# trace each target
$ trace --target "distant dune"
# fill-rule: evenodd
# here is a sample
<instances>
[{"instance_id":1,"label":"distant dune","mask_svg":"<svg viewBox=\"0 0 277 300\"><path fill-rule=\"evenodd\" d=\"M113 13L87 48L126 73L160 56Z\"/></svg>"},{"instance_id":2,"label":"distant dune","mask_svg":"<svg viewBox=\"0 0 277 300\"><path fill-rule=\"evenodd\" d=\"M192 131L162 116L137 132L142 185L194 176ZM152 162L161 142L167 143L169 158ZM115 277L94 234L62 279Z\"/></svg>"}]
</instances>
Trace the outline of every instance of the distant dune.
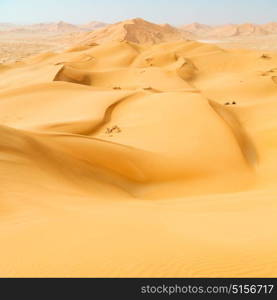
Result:
<instances>
[{"instance_id":1,"label":"distant dune","mask_svg":"<svg viewBox=\"0 0 277 300\"><path fill-rule=\"evenodd\" d=\"M270 33L277 34L277 22L272 22L261 26L261 28L263 28L266 32Z\"/></svg>"},{"instance_id":2,"label":"distant dune","mask_svg":"<svg viewBox=\"0 0 277 300\"><path fill-rule=\"evenodd\" d=\"M195 23L185 25L178 27L178 28L168 24L155 24L144 20L140 18L138 18L112 24L96 21L92 21L86 24L72 24L62 21L55 23L42 23L27 25L20 25L9 23L0 23L0 32L6 31L16 33L29 33L33 32L36 33L61 33L97 31L86 38L89 40L104 42L114 40L125 39L132 42L143 43L156 43L179 39L210 38L219 38L247 36L261 36L273 34L277 34L277 22L273 22L261 25L248 23L242 24L225 24L216 26L212 26L195 22Z\"/></svg>"},{"instance_id":3,"label":"distant dune","mask_svg":"<svg viewBox=\"0 0 277 300\"><path fill-rule=\"evenodd\" d=\"M272 22L267 24L261 25L253 24L249 23L241 24L235 24L215 26L210 26L202 24L196 23L191 24L182 26L181 29L187 32L188 31L196 37L205 38L221 38L232 37L255 36L260 36L277 33L277 23Z\"/></svg>"},{"instance_id":4,"label":"distant dune","mask_svg":"<svg viewBox=\"0 0 277 300\"><path fill-rule=\"evenodd\" d=\"M0 21L0 31L4 31L9 30L12 28L17 27L17 25L10 23L1 23Z\"/></svg>"},{"instance_id":5,"label":"distant dune","mask_svg":"<svg viewBox=\"0 0 277 300\"><path fill-rule=\"evenodd\" d=\"M176 28L167 24L159 25L137 18L114 24L108 26L102 29L97 30L90 33L80 41L81 44L100 43L114 41L127 41L137 43L148 43L153 44L172 41L188 39L187 38L192 35L183 31L182 32Z\"/></svg>"},{"instance_id":6,"label":"distant dune","mask_svg":"<svg viewBox=\"0 0 277 300\"><path fill-rule=\"evenodd\" d=\"M83 25L79 25L79 28L84 29L89 31L90 29L90 31L106 27L108 25L110 24L108 24L103 22L93 21Z\"/></svg>"},{"instance_id":7,"label":"distant dune","mask_svg":"<svg viewBox=\"0 0 277 300\"><path fill-rule=\"evenodd\" d=\"M78 31L80 30L77 26L61 21L57 23L48 23L50 24L45 23L37 24L26 27L23 29L28 30L42 31L51 32L63 32Z\"/></svg>"},{"instance_id":8,"label":"distant dune","mask_svg":"<svg viewBox=\"0 0 277 300\"><path fill-rule=\"evenodd\" d=\"M213 31L213 27L208 25L202 24L196 22L194 23L182 26L181 29L185 31L189 32L194 35L201 36L206 36L212 29Z\"/></svg>"}]
</instances>

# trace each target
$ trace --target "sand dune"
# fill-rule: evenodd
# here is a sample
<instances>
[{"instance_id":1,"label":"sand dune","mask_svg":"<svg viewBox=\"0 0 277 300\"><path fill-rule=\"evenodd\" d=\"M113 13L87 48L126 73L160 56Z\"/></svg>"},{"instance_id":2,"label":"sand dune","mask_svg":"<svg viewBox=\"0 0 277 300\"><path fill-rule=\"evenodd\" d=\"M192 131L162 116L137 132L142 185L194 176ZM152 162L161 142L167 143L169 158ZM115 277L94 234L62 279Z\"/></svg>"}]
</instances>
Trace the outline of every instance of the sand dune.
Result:
<instances>
[{"instance_id":1,"label":"sand dune","mask_svg":"<svg viewBox=\"0 0 277 300\"><path fill-rule=\"evenodd\" d=\"M49 32L69 32L80 31L80 29L78 26L68 23L61 21L60 22L54 23L44 23L34 24L29 26L25 26L17 27L16 29L12 29L12 31L30 31Z\"/></svg>"},{"instance_id":2,"label":"sand dune","mask_svg":"<svg viewBox=\"0 0 277 300\"><path fill-rule=\"evenodd\" d=\"M107 24L103 22L92 21L86 24L77 25L62 21L58 21L60 22L44 23L40 23L28 25L21 25L9 23L0 23L0 30L4 31L5 32L14 33L18 32L19 33L29 32L37 33L35 32L44 33L64 33L71 32L90 31L105 27Z\"/></svg>"},{"instance_id":3,"label":"sand dune","mask_svg":"<svg viewBox=\"0 0 277 300\"><path fill-rule=\"evenodd\" d=\"M92 32L88 34L83 38L79 39L81 44L100 43L116 41L125 41L137 43L148 44L154 44L163 42L167 42L185 39L192 36L189 32L181 31L174 27L168 24L160 25L149 22L144 20L140 18L133 19L116 23Z\"/></svg>"},{"instance_id":4,"label":"sand dune","mask_svg":"<svg viewBox=\"0 0 277 300\"><path fill-rule=\"evenodd\" d=\"M88 23L83 25L79 25L80 28L83 29L90 31L98 29L103 28L109 25L109 24L102 22L96 21L92 21Z\"/></svg>"},{"instance_id":5,"label":"sand dune","mask_svg":"<svg viewBox=\"0 0 277 300\"><path fill-rule=\"evenodd\" d=\"M27 25L19 25L7 23L0 23L0 63L8 63L22 60L37 54L41 54L47 52L80 51L86 48L94 45L115 42L129 42L142 45L146 44L150 45L183 40L198 40L217 44L221 47L229 49L240 48L259 50L272 51L277 49L277 23L273 22L261 25L253 24L235 24L212 26L198 23L194 23L177 28L168 24L155 24L144 20L140 18L137 18L110 25L102 22L93 21L86 24L71 24L63 21L50 23L42 23Z\"/></svg>"},{"instance_id":6,"label":"sand dune","mask_svg":"<svg viewBox=\"0 0 277 300\"><path fill-rule=\"evenodd\" d=\"M221 39L222 38L239 37L252 36L250 37L262 36L272 34L277 34L277 23L272 22L270 23L260 25L251 23L239 24L229 24L213 26L197 23L188 24L188 25L181 26L181 29L187 32L190 32L194 37L207 38L217 38Z\"/></svg>"},{"instance_id":7,"label":"sand dune","mask_svg":"<svg viewBox=\"0 0 277 300\"><path fill-rule=\"evenodd\" d=\"M63 51L67 48L75 44L76 40L78 40L87 33L100 28L104 28L107 24L100 22L93 21L89 23L80 25L72 24L62 21L58 22L48 23L42 23L27 25L22 25L7 23L0 23L0 63L7 63L21 60L31 56L49 51Z\"/></svg>"},{"instance_id":8,"label":"sand dune","mask_svg":"<svg viewBox=\"0 0 277 300\"><path fill-rule=\"evenodd\" d=\"M174 41L156 44L172 29L166 25L159 38L155 34L141 37L139 29L132 32L135 23L140 29L145 25L140 19L103 29L88 35L84 46L79 45L61 53L46 53L15 63L0 65L0 187L1 242L0 276L105 276L204 277L277 276L276 212L277 138L277 104L276 100L277 82L277 53L245 50L224 50L216 46L192 41ZM108 41L108 35L113 30L112 41ZM107 42L97 46L99 39ZM130 41L147 42L138 44Z\"/></svg>"}]
</instances>

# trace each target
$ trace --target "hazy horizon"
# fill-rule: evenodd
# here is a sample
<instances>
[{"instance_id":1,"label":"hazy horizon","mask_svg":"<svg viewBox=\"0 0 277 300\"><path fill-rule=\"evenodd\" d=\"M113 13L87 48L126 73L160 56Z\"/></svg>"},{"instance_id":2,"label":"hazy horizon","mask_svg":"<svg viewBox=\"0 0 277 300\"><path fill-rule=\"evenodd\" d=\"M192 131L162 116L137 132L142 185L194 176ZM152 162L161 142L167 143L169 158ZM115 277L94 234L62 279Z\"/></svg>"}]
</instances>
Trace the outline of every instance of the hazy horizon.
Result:
<instances>
[{"instance_id":1,"label":"hazy horizon","mask_svg":"<svg viewBox=\"0 0 277 300\"><path fill-rule=\"evenodd\" d=\"M179 25L197 22L211 25L251 23L261 24L275 21L277 13L277 0L244 0L243 2L227 0L222 1L218 0L213 0L211 4L209 0L180 1L176 0L154 0L156 1L138 0L129 1L123 0L114 1L110 0L95 1L83 0L60 0L59 2L52 0L25 0L24 2L19 0L2 0L0 3L0 23L30 24L37 23L49 23L62 21L75 24L82 24L94 21L113 23L127 19L139 17L155 23L169 23L173 25Z\"/></svg>"}]
</instances>

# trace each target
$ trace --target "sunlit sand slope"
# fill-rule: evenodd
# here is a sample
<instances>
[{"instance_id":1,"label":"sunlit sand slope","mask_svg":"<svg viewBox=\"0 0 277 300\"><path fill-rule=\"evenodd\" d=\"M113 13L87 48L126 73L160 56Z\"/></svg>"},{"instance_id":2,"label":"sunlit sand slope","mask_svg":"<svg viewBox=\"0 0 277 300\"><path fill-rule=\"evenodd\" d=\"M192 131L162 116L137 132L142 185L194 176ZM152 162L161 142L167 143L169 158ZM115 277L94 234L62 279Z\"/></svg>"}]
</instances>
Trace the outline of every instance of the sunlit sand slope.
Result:
<instances>
[{"instance_id":1,"label":"sunlit sand slope","mask_svg":"<svg viewBox=\"0 0 277 300\"><path fill-rule=\"evenodd\" d=\"M78 46L63 53L48 53L27 59L19 63L0 65L0 254L0 276L152 276L156 277L277 276L276 180L277 176L277 54L250 51L224 50L212 45L181 41L150 46L124 42L114 42L102 45Z\"/></svg>"}]
</instances>

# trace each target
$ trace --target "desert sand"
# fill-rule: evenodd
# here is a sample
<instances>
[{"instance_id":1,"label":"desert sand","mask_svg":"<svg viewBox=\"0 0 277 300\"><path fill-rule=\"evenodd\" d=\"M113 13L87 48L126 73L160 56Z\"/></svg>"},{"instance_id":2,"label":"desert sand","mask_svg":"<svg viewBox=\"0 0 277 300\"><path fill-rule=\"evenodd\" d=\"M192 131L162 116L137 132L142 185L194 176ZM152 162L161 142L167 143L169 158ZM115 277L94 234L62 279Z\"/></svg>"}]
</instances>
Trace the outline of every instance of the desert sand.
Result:
<instances>
[{"instance_id":1,"label":"desert sand","mask_svg":"<svg viewBox=\"0 0 277 300\"><path fill-rule=\"evenodd\" d=\"M139 27L141 44L125 40L115 40L120 36L117 23L113 40L97 45L94 32L90 43L86 33L85 40L60 53L49 52L26 58L19 62L0 64L0 242L0 276L21 277L205 277L277 277L277 205L276 201L277 155L277 54L273 52L223 49L215 45L183 40L175 41L175 32L171 41L156 44L157 35L143 38Z\"/></svg>"}]
</instances>

